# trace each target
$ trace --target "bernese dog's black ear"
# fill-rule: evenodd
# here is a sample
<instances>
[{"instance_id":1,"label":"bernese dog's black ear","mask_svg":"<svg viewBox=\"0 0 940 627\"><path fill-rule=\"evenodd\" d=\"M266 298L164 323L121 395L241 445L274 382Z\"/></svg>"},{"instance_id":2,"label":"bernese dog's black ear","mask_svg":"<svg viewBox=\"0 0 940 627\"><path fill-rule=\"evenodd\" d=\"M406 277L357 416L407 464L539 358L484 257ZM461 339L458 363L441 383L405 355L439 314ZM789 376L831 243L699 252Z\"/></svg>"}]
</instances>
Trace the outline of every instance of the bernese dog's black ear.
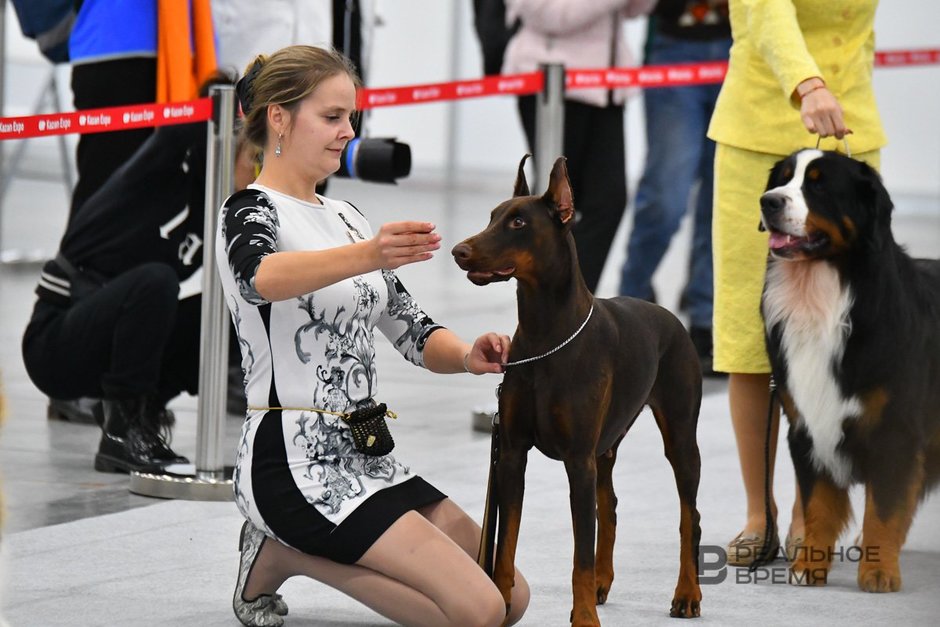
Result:
<instances>
[{"instance_id":1,"label":"bernese dog's black ear","mask_svg":"<svg viewBox=\"0 0 940 627\"><path fill-rule=\"evenodd\" d=\"M787 182L782 180L782 175L786 162L790 159L787 157L776 162L769 172L768 179L764 189L766 191L785 184Z\"/></svg>"},{"instance_id":2,"label":"bernese dog's black ear","mask_svg":"<svg viewBox=\"0 0 940 627\"><path fill-rule=\"evenodd\" d=\"M769 170L768 179L764 189L765 192L782 185L787 182L782 180L784 165L790 157L787 157L776 162L773 167ZM765 227L762 219L758 216L758 221L757 230L764 233L767 229Z\"/></svg>"},{"instance_id":3,"label":"bernese dog's black ear","mask_svg":"<svg viewBox=\"0 0 940 627\"><path fill-rule=\"evenodd\" d=\"M866 221L870 221L866 229L869 242L872 247L877 250L882 248L885 243L886 237L890 237L891 231L891 215L893 208L893 203L884 185L880 175L875 169L866 163L858 161L858 182L857 191L861 209L865 212Z\"/></svg>"}]
</instances>

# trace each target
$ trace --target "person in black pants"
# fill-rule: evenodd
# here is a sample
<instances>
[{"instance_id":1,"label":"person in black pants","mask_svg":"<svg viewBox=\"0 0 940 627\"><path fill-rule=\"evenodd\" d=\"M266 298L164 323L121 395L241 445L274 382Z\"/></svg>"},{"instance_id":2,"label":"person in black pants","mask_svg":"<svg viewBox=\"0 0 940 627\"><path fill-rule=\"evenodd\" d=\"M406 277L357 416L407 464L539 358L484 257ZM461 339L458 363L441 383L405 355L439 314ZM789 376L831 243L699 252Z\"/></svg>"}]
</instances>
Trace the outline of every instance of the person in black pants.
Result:
<instances>
[{"instance_id":1,"label":"person in black pants","mask_svg":"<svg viewBox=\"0 0 940 627\"><path fill-rule=\"evenodd\" d=\"M592 292L596 291L612 243L622 218L627 201L627 191L624 134L624 106L612 104L606 107L598 107L571 100L565 100L563 150L577 210L580 215L573 229L580 267L587 286ZM518 100L518 109L530 150L535 151L536 96L521 96Z\"/></svg>"},{"instance_id":2,"label":"person in black pants","mask_svg":"<svg viewBox=\"0 0 940 627\"><path fill-rule=\"evenodd\" d=\"M627 203L624 124L624 104L628 95L625 89L585 88L566 91L564 98L563 154L567 159L567 166L577 213L573 230L580 268L588 288L595 293ZM631 66L633 62L625 37L625 20L641 16L649 12L655 0L605 0L591 3L574 0L560 0L549 3L524 0L505 0L506 24L519 24L507 43L502 68L502 74L534 72L544 63L562 63L567 68L601 68ZM519 113L530 151L536 153L536 97L531 95L518 98ZM539 171L548 172L548 164L535 163Z\"/></svg>"},{"instance_id":3,"label":"person in black pants","mask_svg":"<svg viewBox=\"0 0 940 627\"><path fill-rule=\"evenodd\" d=\"M157 65L155 57L133 57L83 64L76 64L72 67L71 80L74 108L80 110L150 103L156 101ZM72 195L70 214L74 214L108 179L119 167L128 161L153 132L152 127L120 131L79 135L76 151L76 164L78 176Z\"/></svg>"},{"instance_id":4,"label":"person in black pants","mask_svg":"<svg viewBox=\"0 0 940 627\"><path fill-rule=\"evenodd\" d=\"M169 400L184 391L195 394L198 389L198 360L201 298L197 295L179 300L181 284L201 267L205 184L205 123L160 127L125 164L70 218L56 258L44 264L36 291L38 298L23 338L23 358L30 378L39 389L53 398L102 397L101 420L103 432L94 467L101 471L165 472L168 466L189 461L175 453L167 442L173 414L164 408Z\"/></svg>"}]
</instances>

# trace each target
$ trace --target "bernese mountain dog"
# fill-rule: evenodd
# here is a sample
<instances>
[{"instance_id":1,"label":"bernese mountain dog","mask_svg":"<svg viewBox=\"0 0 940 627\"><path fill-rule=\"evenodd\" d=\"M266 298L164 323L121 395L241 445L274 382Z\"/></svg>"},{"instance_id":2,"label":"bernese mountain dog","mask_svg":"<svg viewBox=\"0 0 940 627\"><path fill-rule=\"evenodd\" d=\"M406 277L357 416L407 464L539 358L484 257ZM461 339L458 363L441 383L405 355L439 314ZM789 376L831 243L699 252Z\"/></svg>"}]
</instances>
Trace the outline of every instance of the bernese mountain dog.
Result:
<instances>
[{"instance_id":1,"label":"bernese mountain dog","mask_svg":"<svg viewBox=\"0 0 940 627\"><path fill-rule=\"evenodd\" d=\"M761 229L769 232L769 256L761 305L774 380L790 425L788 439L805 513L805 543L791 556L790 581L799 585L824 585L835 554L834 545L851 516L848 487L861 482L865 489L865 509L857 555L859 588L874 593L900 590L899 554L918 504L940 478L940 260L913 259L894 240L891 229L892 202L877 172L867 164L837 153L808 149L796 152L774 165L761 200Z\"/></svg>"}]
</instances>

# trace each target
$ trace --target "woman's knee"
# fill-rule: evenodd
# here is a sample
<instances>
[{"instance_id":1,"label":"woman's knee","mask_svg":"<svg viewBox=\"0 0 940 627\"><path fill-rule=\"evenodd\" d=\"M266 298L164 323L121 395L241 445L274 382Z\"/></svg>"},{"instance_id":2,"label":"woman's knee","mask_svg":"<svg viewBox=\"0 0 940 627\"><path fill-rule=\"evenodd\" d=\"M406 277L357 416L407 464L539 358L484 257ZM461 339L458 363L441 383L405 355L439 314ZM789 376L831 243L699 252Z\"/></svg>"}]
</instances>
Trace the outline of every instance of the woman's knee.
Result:
<instances>
[{"instance_id":1,"label":"woman's knee","mask_svg":"<svg viewBox=\"0 0 940 627\"><path fill-rule=\"evenodd\" d=\"M487 580L483 585L477 586L471 591L464 590L461 594L460 600L452 607L444 610L451 624L456 626L479 627L500 626L505 621L507 608L503 598L496 586Z\"/></svg>"},{"instance_id":2,"label":"woman's knee","mask_svg":"<svg viewBox=\"0 0 940 627\"><path fill-rule=\"evenodd\" d=\"M520 572L516 570L514 586L512 590L511 603L509 610L508 624L512 625L519 621L526 611L530 600L530 589L527 582Z\"/></svg>"}]
</instances>

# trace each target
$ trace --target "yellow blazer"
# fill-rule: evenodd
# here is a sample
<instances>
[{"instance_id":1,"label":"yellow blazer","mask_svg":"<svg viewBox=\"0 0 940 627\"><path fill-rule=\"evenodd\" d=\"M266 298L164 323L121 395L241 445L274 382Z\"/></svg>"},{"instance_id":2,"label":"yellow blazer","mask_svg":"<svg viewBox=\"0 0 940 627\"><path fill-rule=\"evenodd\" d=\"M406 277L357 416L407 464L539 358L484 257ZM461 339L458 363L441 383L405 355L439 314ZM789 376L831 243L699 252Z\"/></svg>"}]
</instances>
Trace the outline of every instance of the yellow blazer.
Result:
<instances>
[{"instance_id":1,"label":"yellow blazer","mask_svg":"<svg viewBox=\"0 0 940 627\"><path fill-rule=\"evenodd\" d=\"M720 143L758 152L784 155L800 148L816 146L817 136L808 133L800 118L798 101L791 99L797 85L805 79L820 76L842 105L846 126L854 132L847 137L852 154L879 149L887 143L873 93L871 77L874 60L874 21L878 0L729 0L733 44L730 53L729 66L708 131L708 137ZM830 149L842 143L829 138L824 146Z\"/></svg>"}]
</instances>

